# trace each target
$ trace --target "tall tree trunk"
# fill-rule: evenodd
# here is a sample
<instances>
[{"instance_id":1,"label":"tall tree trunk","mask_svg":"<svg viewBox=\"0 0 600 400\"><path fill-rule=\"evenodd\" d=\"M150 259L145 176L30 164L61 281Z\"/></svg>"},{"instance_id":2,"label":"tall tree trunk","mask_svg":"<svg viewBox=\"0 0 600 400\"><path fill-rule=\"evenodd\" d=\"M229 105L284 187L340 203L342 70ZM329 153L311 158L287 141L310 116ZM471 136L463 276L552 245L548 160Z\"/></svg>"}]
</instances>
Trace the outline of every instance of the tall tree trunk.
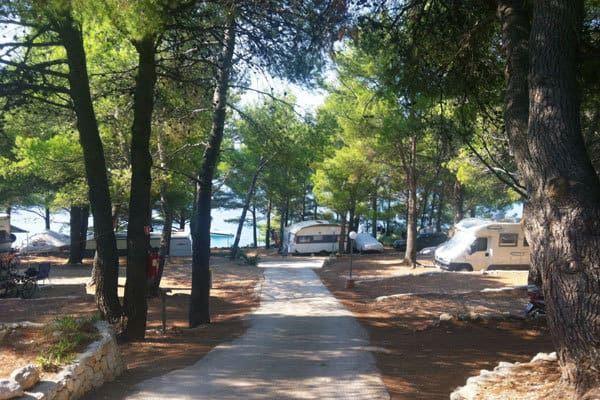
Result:
<instances>
[{"instance_id":1,"label":"tall tree trunk","mask_svg":"<svg viewBox=\"0 0 600 400\"><path fill-rule=\"evenodd\" d=\"M255 189L258 178L267 161L263 159L261 159L257 168L253 176L252 180L242 207L242 213L238 222L238 226L234 242L231 248L231 253L230 255L232 259L236 259L238 254L239 248L239 242L241 238L241 234L246 220L246 215L250 205Z\"/></svg>"},{"instance_id":2,"label":"tall tree trunk","mask_svg":"<svg viewBox=\"0 0 600 400\"><path fill-rule=\"evenodd\" d=\"M189 323L190 329L205 323L210 323L209 299L210 295L210 236L211 212L212 181L216 167L223 137L224 125L226 114L226 102L235 44L235 10L231 9L227 17L227 26L224 33L224 42L221 55L218 61L217 82L213 98L213 111L211 131L208 139L208 143L203 156L200 170L198 174L192 227L191 231L193 240L192 283L192 290L190 298Z\"/></svg>"},{"instance_id":3,"label":"tall tree trunk","mask_svg":"<svg viewBox=\"0 0 600 400\"><path fill-rule=\"evenodd\" d=\"M91 97L81 28L75 24L70 14L63 16L56 26L66 51L69 68L70 93L77 118L77 126L79 133L79 139L82 147L87 180L89 188L89 197L94 223L94 233L96 241L96 255L94 259L94 268L98 271L96 275L96 304L102 316L110 322L118 322L123 312L117 295L118 283L118 260L115 235L112 227L110 195L104 153Z\"/></svg>"},{"instance_id":4,"label":"tall tree trunk","mask_svg":"<svg viewBox=\"0 0 600 400\"><path fill-rule=\"evenodd\" d=\"M45 228L46 230L50 230L51 229L51 225L50 210L48 207L45 207L44 212L44 216Z\"/></svg>"},{"instance_id":5,"label":"tall tree trunk","mask_svg":"<svg viewBox=\"0 0 600 400\"><path fill-rule=\"evenodd\" d=\"M163 218L163 228L160 240L159 257L159 264L157 274L151 283L149 290L149 294L153 296L157 296L165 266L167 254L169 253L172 231L174 217L168 201L168 188L166 183L164 180L160 185L160 201ZM164 150L161 133L157 138L158 157L159 157L161 168L167 168L167 158Z\"/></svg>"},{"instance_id":6,"label":"tall tree trunk","mask_svg":"<svg viewBox=\"0 0 600 400\"><path fill-rule=\"evenodd\" d=\"M531 238L532 262L540 268L547 307L547 319L565 379L574 385L578 396L582 397L591 389L596 389L595 394L585 398L597 398L600 385L600 332L598 328L600 317L600 224L600 183L587 154L581 131L579 100L577 82L577 62L583 14L583 0L539 0L534 2L530 41L529 98L529 119L527 141L531 162L522 170L530 198L531 212L525 224Z\"/></svg>"},{"instance_id":7,"label":"tall tree trunk","mask_svg":"<svg viewBox=\"0 0 600 400\"><path fill-rule=\"evenodd\" d=\"M464 219L464 188L460 182L455 178L452 193L453 206L454 214L454 225L463 219Z\"/></svg>"},{"instance_id":8,"label":"tall tree trunk","mask_svg":"<svg viewBox=\"0 0 600 400\"><path fill-rule=\"evenodd\" d=\"M378 195L374 194L371 198L372 219L372 236L377 239L377 222L378 218L377 201L377 196Z\"/></svg>"},{"instance_id":9,"label":"tall tree trunk","mask_svg":"<svg viewBox=\"0 0 600 400\"><path fill-rule=\"evenodd\" d=\"M184 231L185 229L186 219L184 215L184 212L183 209L180 217L178 221L180 231Z\"/></svg>"},{"instance_id":10,"label":"tall tree trunk","mask_svg":"<svg viewBox=\"0 0 600 400\"><path fill-rule=\"evenodd\" d=\"M347 212L343 211L345 212L340 212L340 223L341 227L340 230L340 234L338 238L338 253L341 253L345 247L345 245L347 233L346 234L347 229L347 225L346 218Z\"/></svg>"},{"instance_id":11,"label":"tall tree trunk","mask_svg":"<svg viewBox=\"0 0 600 400\"><path fill-rule=\"evenodd\" d=\"M532 176L533 172L530 162L531 158L527 141L527 137L529 118L529 86L528 82L529 62L530 11L525 0L498 1L498 14L502 27L503 44L506 55L506 66L505 70L506 90L504 105L504 116L506 133L519 170L525 172L524 176ZM537 263L531 261L528 282L541 286L541 272ZM530 207L527 199L524 199L523 220L527 221ZM529 230L525 229L528 243L532 243Z\"/></svg>"},{"instance_id":12,"label":"tall tree trunk","mask_svg":"<svg viewBox=\"0 0 600 400\"><path fill-rule=\"evenodd\" d=\"M418 211L417 202L416 163L416 144L417 140L414 134L410 138L410 146L408 160L408 164L406 168L406 177L408 189L407 214L407 227L406 250L404 260L405 265L416 266L416 247L417 225L417 215Z\"/></svg>"},{"instance_id":13,"label":"tall tree trunk","mask_svg":"<svg viewBox=\"0 0 600 400\"><path fill-rule=\"evenodd\" d=\"M438 202L436 212L436 223L435 228L436 232L441 232L442 226L441 224L444 205L444 201L445 199L443 190L440 190L439 194L438 195Z\"/></svg>"},{"instance_id":14,"label":"tall tree trunk","mask_svg":"<svg viewBox=\"0 0 600 400\"><path fill-rule=\"evenodd\" d=\"M253 237L253 248L257 248L258 246L257 224L256 211L256 205L253 203L252 210L251 212L252 214Z\"/></svg>"},{"instance_id":15,"label":"tall tree trunk","mask_svg":"<svg viewBox=\"0 0 600 400\"><path fill-rule=\"evenodd\" d=\"M132 170L127 239L127 279L125 288L124 307L127 318L124 331L125 336L130 340L142 340L145 336L147 316L146 284L149 247L150 214L151 178L152 160L149 147L154 99L154 88L156 80L155 39L154 35L147 35L134 43L139 57L134 96L134 119L132 129L131 152Z\"/></svg>"},{"instance_id":16,"label":"tall tree trunk","mask_svg":"<svg viewBox=\"0 0 600 400\"><path fill-rule=\"evenodd\" d=\"M87 231L89 212L89 208L87 207L72 206L70 209L70 247L69 258L66 264L82 264L84 253L87 236Z\"/></svg>"},{"instance_id":17,"label":"tall tree trunk","mask_svg":"<svg viewBox=\"0 0 600 400\"><path fill-rule=\"evenodd\" d=\"M272 202L270 198L268 202L267 215L266 214L267 221L266 232L267 232L265 240L265 248L268 249L270 248L271 232L272 228L271 227L271 220Z\"/></svg>"}]
</instances>

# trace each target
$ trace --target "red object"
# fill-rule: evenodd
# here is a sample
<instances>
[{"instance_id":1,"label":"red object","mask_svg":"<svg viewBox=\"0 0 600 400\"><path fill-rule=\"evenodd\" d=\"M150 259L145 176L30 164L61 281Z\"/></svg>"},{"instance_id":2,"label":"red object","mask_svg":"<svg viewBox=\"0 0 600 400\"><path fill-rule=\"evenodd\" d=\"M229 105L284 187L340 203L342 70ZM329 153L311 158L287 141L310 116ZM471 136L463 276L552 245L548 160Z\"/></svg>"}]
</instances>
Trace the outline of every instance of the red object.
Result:
<instances>
[{"instance_id":1,"label":"red object","mask_svg":"<svg viewBox=\"0 0 600 400\"><path fill-rule=\"evenodd\" d=\"M147 276L150 277L154 277L156 276L158 272L159 260L159 254L157 253L151 253L148 255L148 259Z\"/></svg>"}]
</instances>

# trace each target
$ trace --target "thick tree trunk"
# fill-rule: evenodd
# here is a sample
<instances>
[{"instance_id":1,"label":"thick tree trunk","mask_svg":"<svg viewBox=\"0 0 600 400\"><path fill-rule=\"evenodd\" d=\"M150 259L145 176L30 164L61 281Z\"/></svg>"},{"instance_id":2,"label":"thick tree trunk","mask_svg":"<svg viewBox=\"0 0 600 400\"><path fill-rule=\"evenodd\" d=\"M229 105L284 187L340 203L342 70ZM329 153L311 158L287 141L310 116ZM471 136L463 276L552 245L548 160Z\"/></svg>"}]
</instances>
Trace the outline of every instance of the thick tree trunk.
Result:
<instances>
[{"instance_id":1,"label":"thick tree trunk","mask_svg":"<svg viewBox=\"0 0 600 400\"><path fill-rule=\"evenodd\" d=\"M223 49L218 63L217 82L213 98L213 110L212 125L206 149L203 155L201 167L198 175L196 192L197 196L194 206L193 226L191 231L193 240L192 281L192 290L190 298L189 323L190 328L196 327L202 324L210 322L209 298L210 294L210 237L212 182L218 159L223 135L226 112L226 105L227 93L232 65L232 61L235 44L235 19L234 10L230 10L224 37Z\"/></svg>"},{"instance_id":2,"label":"thick tree trunk","mask_svg":"<svg viewBox=\"0 0 600 400\"><path fill-rule=\"evenodd\" d=\"M564 377L574 385L579 396L600 385L600 332L598 328L600 317L600 217L600 184L586 151L581 131L579 101L577 83L577 63L579 36L582 26L583 0L539 0L534 2L530 41L529 118L527 141L531 159L531 174L523 170L530 197L531 215L525 224L531 236L532 261L540 267L547 308L547 318Z\"/></svg>"},{"instance_id":3,"label":"thick tree trunk","mask_svg":"<svg viewBox=\"0 0 600 400\"><path fill-rule=\"evenodd\" d=\"M82 147L87 180L89 188L89 197L94 223L94 232L97 250L94 260L94 268L98 271L96 275L96 303L102 316L111 322L118 322L123 312L117 295L118 281L118 260L116 242L112 225L110 195L104 154L90 92L85 53L81 30L75 23L70 15L66 15L58 24L57 29L66 50L69 68L70 95L72 99L76 115L80 142Z\"/></svg>"},{"instance_id":4,"label":"thick tree trunk","mask_svg":"<svg viewBox=\"0 0 600 400\"><path fill-rule=\"evenodd\" d=\"M127 238L127 279L125 288L124 307L127 318L124 333L128 340L142 340L145 336L147 316L146 284L149 247L149 235L150 223L151 172L152 160L149 148L153 107L154 103L154 88L156 80L155 39L151 34L134 43L139 56L134 97L134 119L132 129L131 152L132 172L129 207L129 214Z\"/></svg>"},{"instance_id":5,"label":"thick tree trunk","mask_svg":"<svg viewBox=\"0 0 600 400\"><path fill-rule=\"evenodd\" d=\"M89 207L84 207L72 206L70 210L70 247L69 258L66 264L82 264L84 253L87 236L87 232L89 212Z\"/></svg>"},{"instance_id":6,"label":"thick tree trunk","mask_svg":"<svg viewBox=\"0 0 600 400\"><path fill-rule=\"evenodd\" d=\"M597 344L600 339L596 321L600 316L598 294L600 290L599 258L600 234L600 184L584 146L579 120L578 90L576 84L578 35L580 31L583 5L581 1L541 1L533 2L533 17L529 39L529 80L526 74L525 54L528 26L521 2L502 2L500 7L507 58L507 96L506 107L507 131L519 170L524 179L529 198L524 207L524 223L532 254L530 280L541 281L546 299L548 323L556 346L564 378L575 386L579 398L592 391L600 386L600 354ZM523 87L529 88L527 109L524 100ZM523 126L528 119L527 130Z\"/></svg>"}]
</instances>

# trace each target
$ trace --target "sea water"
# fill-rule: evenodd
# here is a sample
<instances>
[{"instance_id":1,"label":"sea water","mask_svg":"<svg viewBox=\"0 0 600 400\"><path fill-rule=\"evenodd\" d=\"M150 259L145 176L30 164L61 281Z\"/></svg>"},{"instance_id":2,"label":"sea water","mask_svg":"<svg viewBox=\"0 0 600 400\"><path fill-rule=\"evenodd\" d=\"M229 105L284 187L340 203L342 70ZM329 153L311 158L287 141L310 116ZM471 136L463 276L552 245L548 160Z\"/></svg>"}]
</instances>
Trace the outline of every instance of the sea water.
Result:
<instances>
[{"instance_id":1,"label":"sea water","mask_svg":"<svg viewBox=\"0 0 600 400\"><path fill-rule=\"evenodd\" d=\"M15 233L17 240L14 246L26 245L28 238L37 233L45 231L45 225L43 215L43 209L30 208L28 209L13 209L11 213L11 225L12 225L27 231L27 233ZM211 247L232 247L234 240L233 234L237 229L237 224L225 222L240 216L240 210L212 209L212 229L217 232L229 233L227 235L211 234ZM60 211L51 214L50 221L50 226L51 230L68 236L70 232L69 225L69 213L65 211ZM251 228L245 225L240 240L240 247L248 246L253 243L253 237ZM91 216L89 220L89 226L94 225ZM186 225L186 230L189 234L189 225Z\"/></svg>"}]
</instances>

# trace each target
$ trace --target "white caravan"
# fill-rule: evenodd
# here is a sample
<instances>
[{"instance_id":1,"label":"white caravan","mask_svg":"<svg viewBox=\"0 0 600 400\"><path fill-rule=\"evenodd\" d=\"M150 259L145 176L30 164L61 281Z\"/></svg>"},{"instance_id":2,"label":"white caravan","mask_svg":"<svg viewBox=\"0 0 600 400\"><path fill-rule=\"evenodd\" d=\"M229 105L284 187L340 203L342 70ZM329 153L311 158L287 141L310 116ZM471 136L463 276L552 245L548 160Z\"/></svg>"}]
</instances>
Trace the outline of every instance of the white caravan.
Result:
<instances>
[{"instance_id":1,"label":"white caravan","mask_svg":"<svg viewBox=\"0 0 600 400\"><path fill-rule=\"evenodd\" d=\"M452 238L438 247L435 252L435 265L439 268L455 271L469 271L491 269L526 269L530 263L530 251L520 223L499 222L488 220L469 218L461 221L455 225Z\"/></svg>"},{"instance_id":2,"label":"white caravan","mask_svg":"<svg viewBox=\"0 0 600 400\"><path fill-rule=\"evenodd\" d=\"M322 220L310 220L300 222L289 226L285 228L283 238L283 254L301 254L334 253L338 251L338 241L341 230L341 225Z\"/></svg>"}]
</instances>

